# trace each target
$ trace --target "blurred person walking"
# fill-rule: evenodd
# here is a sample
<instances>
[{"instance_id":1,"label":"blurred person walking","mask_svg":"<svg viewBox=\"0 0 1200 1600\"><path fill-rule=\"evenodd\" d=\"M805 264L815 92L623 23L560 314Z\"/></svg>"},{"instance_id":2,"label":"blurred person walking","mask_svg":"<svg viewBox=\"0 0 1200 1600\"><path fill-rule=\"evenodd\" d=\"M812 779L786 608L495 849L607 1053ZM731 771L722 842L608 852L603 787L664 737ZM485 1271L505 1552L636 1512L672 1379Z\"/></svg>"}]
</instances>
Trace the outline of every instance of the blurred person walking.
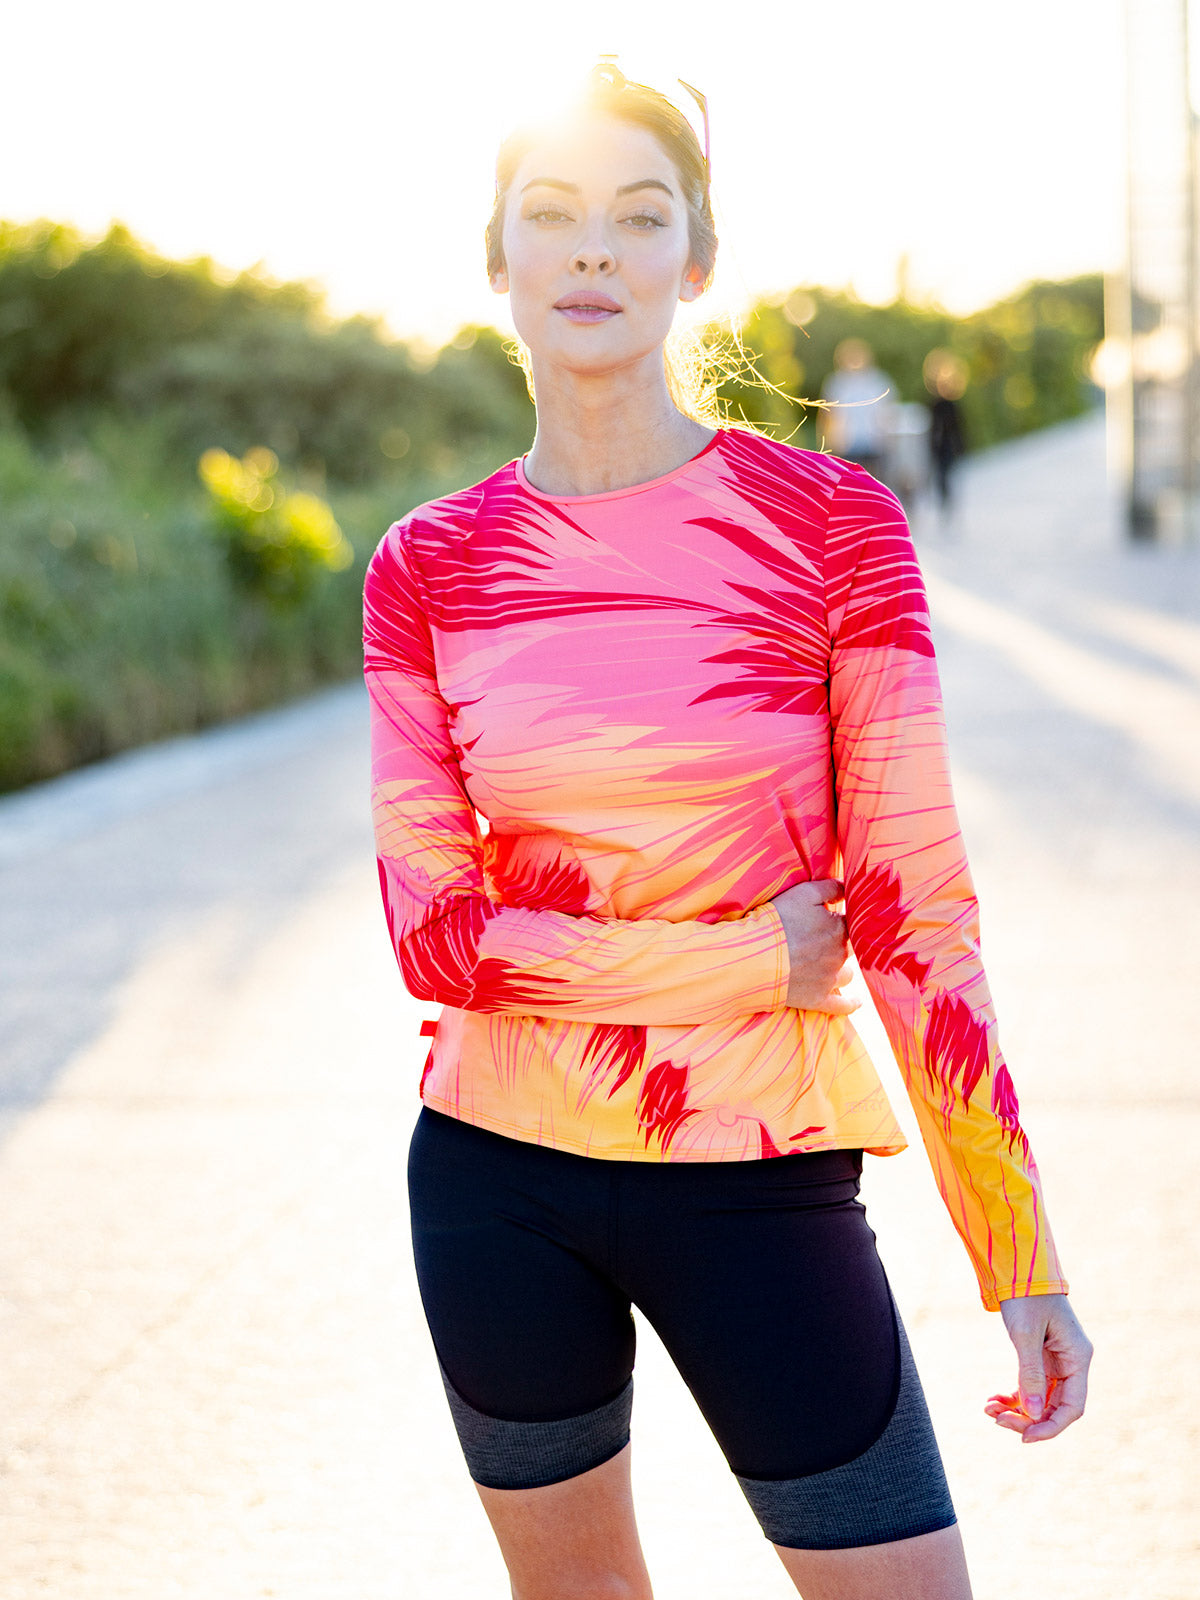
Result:
<instances>
[{"instance_id":1,"label":"blurred person walking","mask_svg":"<svg viewBox=\"0 0 1200 1600\"><path fill-rule=\"evenodd\" d=\"M967 386L968 372L965 360L950 350L936 349L929 353L923 364L924 381L931 397L929 404L929 460L941 527L946 530L952 526L956 510L954 483L957 465L966 452L967 444L960 402Z\"/></svg>"},{"instance_id":2,"label":"blurred person walking","mask_svg":"<svg viewBox=\"0 0 1200 1600\"><path fill-rule=\"evenodd\" d=\"M834 352L835 367L823 386L822 399L831 403L823 412L823 425L826 445L832 454L861 466L875 476L887 481L889 476L892 400L890 378L875 365L873 351L865 341L855 336L841 340Z\"/></svg>"},{"instance_id":3,"label":"blurred person walking","mask_svg":"<svg viewBox=\"0 0 1200 1600\"><path fill-rule=\"evenodd\" d=\"M379 872L391 938L409 991L443 1007L424 1069L408 1168L417 1277L456 1430L519 1600L649 1600L629 1481L635 1304L655 1327L698 1402L765 1533L805 1600L970 1600L962 1543L915 1366L858 1195L863 1153L896 1154L906 1142L849 1018L846 927L904 1073L945 1203L970 1255L985 1306L1001 1312L1018 1356L1018 1386L984 1408L1029 1443L1057 1435L1083 1412L1090 1347L1071 1310L979 961L977 911L950 791L940 701L921 576L899 501L862 467L728 425L666 343L677 304L705 291L716 260L707 150L672 101L602 65L572 116L519 130L502 145L487 245L492 288L509 295L537 397L533 448L473 486L416 508L386 532L367 571L364 631Z\"/></svg>"}]
</instances>

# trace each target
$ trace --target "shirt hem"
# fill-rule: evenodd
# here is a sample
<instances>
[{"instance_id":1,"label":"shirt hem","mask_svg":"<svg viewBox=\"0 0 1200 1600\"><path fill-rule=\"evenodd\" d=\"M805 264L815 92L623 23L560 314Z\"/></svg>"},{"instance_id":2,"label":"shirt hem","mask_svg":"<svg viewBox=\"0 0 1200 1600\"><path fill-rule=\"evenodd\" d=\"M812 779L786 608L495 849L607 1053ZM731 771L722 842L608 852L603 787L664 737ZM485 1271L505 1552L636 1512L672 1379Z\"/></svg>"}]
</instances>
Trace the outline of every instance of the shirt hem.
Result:
<instances>
[{"instance_id":1,"label":"shirt hem","mask_svg":"<svg viewBox=\"0 0 1200 1600\"><path fill-rule=\"evenodd\" d=\"M738 1162L776 1158L722 1150L674 1156L660 1145L607 1148L560 1136L547 1137L499 1118L475 1113L469 1115L450 1103L427 1094L422 1096L422 1103L430 1109L463 1122L518 1141L595 1159L663 1164ZM780 1155L847 1149L862 1149L869 1154L883 1156L898 1154L909 1146L902 1134L882 1145L864 1145L863 1140L850 1135L835 1135L829 1138L802 1142L776 1153Z\"/></svg>"}]
</instances>

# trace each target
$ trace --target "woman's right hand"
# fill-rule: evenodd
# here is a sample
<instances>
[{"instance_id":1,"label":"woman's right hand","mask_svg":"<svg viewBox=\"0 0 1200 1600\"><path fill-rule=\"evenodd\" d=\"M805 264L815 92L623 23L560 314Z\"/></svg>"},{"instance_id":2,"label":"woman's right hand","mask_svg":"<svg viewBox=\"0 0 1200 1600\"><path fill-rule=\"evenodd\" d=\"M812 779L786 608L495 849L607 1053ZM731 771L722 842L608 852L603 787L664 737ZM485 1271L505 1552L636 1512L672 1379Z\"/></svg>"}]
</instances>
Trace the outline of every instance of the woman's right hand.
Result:
<instances>
[{"instance_id":1,"label":"woman's right hand","mask_svg":"<svg viewBox=\"0 0 1200 1600\"><path fill-rule=\"evenodd\" d=\"M790 975L786 1002L787 1006L845 1016L859 1007L859 1000L845 998L837 991L852 979L853 970L848 961L848 942L845 917L831 908L843 899L843 886L835 880L818 880L792 886L770 901L784 923L790 962Z\"/></svg>"}]
</instances>

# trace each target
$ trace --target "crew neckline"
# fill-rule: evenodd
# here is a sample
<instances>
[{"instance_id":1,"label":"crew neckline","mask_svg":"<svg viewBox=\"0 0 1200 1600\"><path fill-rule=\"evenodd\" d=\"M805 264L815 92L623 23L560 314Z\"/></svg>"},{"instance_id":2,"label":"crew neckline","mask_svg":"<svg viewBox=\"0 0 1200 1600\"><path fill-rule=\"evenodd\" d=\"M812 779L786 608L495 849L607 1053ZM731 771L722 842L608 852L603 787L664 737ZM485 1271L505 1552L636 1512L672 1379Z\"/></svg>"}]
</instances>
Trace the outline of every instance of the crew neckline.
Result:
<instances>
[{"instance_id":1,"label":"crew neckline","mask_svg":"<svg viewBox=\"0 0 1200 1600\"><path fill-rule=\"evenodd\" d=\"M674 469L650 480L617 489L582 495L566 495L552 494L536 488L527 477L524 464L527 458L523 456L514 461L515 477L523 490L537 500L558 504L584 504L625 497L657 488L685 474L717 447L728 430L719 426L713 437L694 455Z\"/></svg>"}]
</instances>

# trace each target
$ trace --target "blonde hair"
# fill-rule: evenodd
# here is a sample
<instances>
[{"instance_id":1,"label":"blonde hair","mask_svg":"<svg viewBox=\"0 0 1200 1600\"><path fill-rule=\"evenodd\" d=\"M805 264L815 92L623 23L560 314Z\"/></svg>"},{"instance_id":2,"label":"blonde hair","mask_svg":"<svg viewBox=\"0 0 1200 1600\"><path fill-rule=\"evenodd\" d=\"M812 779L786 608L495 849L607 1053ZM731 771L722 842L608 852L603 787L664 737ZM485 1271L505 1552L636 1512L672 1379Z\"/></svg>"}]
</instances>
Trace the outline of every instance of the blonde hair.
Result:
<instances>
[{"instance_id":1,"label":"blonde hair","mask_svg":"<svg viewBox=\"0 0 1200 1600\"><path fill-rule=\"evenodd\" d=\"M579 99L580 111L602 113L644 129L654 137L675 165L687 209L691 263L703 273L702 288L707 288L714 272L718 241L712 213L708 161L686 116L661 92L626 78L614 64L604 60L591 71ZM725 332L673 328L664 346L664 370L670 398L680 411L705 425L720 426L729 422L728 405L718 394L721 384L736 376L775 388L755 370L735 328ZM497 158L495 203L486 230L487 270L491 277L504 269L502 238L508 192L518 167L543 130L527 124L514 130L502 143ZM523 370L531 399L535 399L531 361L526 347L517 339L508 346L509 357Z\"/></svg>"}]
</instances>

